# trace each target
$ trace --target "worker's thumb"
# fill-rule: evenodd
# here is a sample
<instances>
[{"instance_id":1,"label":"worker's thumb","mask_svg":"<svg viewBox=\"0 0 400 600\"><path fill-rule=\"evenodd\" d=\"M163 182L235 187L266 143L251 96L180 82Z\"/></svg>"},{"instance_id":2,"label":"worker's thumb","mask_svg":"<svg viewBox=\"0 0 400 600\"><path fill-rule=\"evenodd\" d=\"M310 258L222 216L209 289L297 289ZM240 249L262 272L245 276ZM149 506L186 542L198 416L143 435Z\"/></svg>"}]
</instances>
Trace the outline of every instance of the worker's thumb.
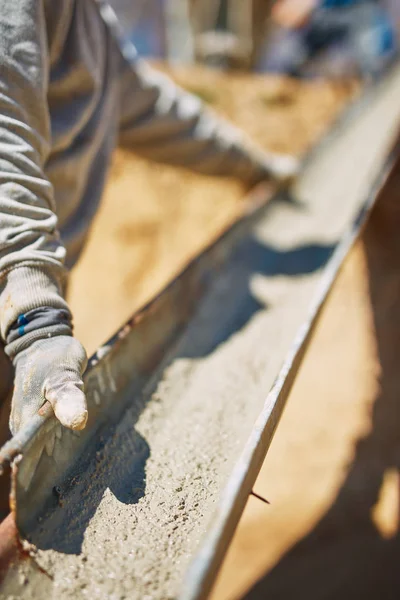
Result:
<instances>
[{"instance_id":1,"label":"worker's thumb","mask_svg":"<svg viewBox=\"0 0 400 600\"><path fill-rule=\"evenodd\" d=\"M79 430L85 427L88 415L82 377L87 363L86 352L78 340L70 336L56 336L38 340L16 355L14 359L15 373L15 382L10 421L11 430L13 434L26 424L40 409L46 401L50 402L56 416L62 425L71 429Z\"/></svg>"},{"instance_id":2,"label":"worker's thumb","mask_svg":"<svg viewBox=\"0 0 400 600\"><path fill-rule=\"evenodd\" d=\"M83 382L78 372L68 371L60 374L58 380L51 379L45 382L44 387L44 393L45 399L51 403L55 414L61 424L68 428L75 430L80 430L84 428L86 424L88 415L86 400L83 390Z\"/></svg>"}]
</instances>

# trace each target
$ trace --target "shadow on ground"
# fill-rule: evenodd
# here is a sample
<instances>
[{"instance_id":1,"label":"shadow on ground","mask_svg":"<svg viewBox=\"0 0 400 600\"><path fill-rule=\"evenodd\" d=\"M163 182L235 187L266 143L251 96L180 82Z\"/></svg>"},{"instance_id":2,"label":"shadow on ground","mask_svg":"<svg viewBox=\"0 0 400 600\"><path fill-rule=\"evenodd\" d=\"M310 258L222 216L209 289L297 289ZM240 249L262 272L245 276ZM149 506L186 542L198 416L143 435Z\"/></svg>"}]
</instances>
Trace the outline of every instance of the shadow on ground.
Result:
<instances>
[{"instance_id":1,"label":"shadow on ground","mask_svg":"<svg viewBox=\"0 0 400 600\"><path fill-rule=\"evenodd\" d=\"M246 596L247 600L277 599L340 600L372 599L387 600L400 598L400 532L390 539L384 539L372 521L371 512L378 499L385 473L389 469L399 470L400 464L400 212L399 202L400 174L399 167L387 184L365 232L363 239L369 272L369 289L381 369L380 390L373 407L371 432L356 442L353 461L343 484L333 504L313 530L290 550L268 574L256 584Z\"/></svg>"},{"instance_id":2,"label":"shadow on ground","mask_svg":"<svg viewBox=\"0 0 400 600\"><path fill-rule=\"evenodd\" d=\"M124 418L116 427L112 427L99 438L96 447L81 462L66 488L66 493L59 498L61 506L53 511L32 531L26 532L28 539L41 549L51 549L70 554L80 554L85 532L105 493L112 492L122 504L135 504L144 495L146 486L146 464L151 452L148 442L136 431L135 425L150 398L148 394L135 400L135 405L129 409ZM199 327L199 335L190 335L191 344L184 344L179 355L192 359L206 356L246 325L256 312L268 308L254 297L249 283L255 273L271 277L279 276L296 277L315 272L324 266L333 252L333 247L315 244L298 247L285 251L262 243L254 238L254 234L248 234L235 247L227 264L213 279L218 279L218 294L214 297L212 290L204 299L212 305L212 332Z\"/></svg>"}]
</instances>

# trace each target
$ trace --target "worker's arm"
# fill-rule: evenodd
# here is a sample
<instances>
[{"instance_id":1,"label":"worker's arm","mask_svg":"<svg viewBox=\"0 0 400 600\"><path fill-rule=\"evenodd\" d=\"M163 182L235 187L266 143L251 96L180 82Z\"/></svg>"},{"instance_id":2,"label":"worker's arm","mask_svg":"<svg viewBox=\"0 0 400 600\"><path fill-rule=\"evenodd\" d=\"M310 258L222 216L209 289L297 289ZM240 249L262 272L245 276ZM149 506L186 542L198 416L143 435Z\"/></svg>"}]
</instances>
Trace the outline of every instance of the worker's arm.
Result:
<instances>
[{"instance_id":1,"label":"worker's arm","mask_svg":"<svg viewBox=\"0 0 400 600\"><path fill-rule=\"evenodd\" d=\"M151 160L184 167L206 175L232 176L242 180L250 185L269 178L284 180L290 179L297 173L298 163L293 157L264 152L250 142L242 131L217 116L211 111L206 109L197 97L179 88L168 77L154 70L143 61L137 60L134 65L125 64L121 78L121 99L120 144Z\"/></svg>"},{"instance_id":2,"label":"worker's arm","mask_svg":"<svg viewBox=\"0 0 400 600\"><path fill-rule=\"evenodd\" d=\"M87 416L81 378L86 359L85 353L78 341L72 338L71 315L62 293L65 251L59 239L52 186L44 173L44 166L50 150L50 121L47 103L48 65L48 53L43 0L0 0L0 333L8 354L15 366L15 387L12 410L11 427L13 432L26 422L47 399L51 401L56 414L65 425L75 428L83 426Z\"/></svg>"}]
</instances>

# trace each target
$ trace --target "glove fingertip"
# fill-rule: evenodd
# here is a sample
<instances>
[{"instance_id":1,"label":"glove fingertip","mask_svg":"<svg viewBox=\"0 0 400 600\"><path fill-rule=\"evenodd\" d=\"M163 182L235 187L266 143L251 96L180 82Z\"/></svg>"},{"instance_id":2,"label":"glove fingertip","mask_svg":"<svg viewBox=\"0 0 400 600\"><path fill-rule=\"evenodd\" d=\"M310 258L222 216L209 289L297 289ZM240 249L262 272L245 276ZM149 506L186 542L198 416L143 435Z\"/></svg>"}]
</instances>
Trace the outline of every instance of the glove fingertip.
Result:
<instances>
[{"instance_id":1,"label":"glove fingertip","mask_svg":"<svg viewBox=\"0 0 400 600\"><path fill-rule=\"evenodd\" d=\"M58 419L62 425L70 429L79 431L84 429L86 425L88 417L88 411L86 410L81 411L73 413L69 410L66 415L63 410L60 410L55 413Z\"/></svg>"},{"instance_id":2,"label":"glove fingertip","mask_svg":"<svg viewBox=\"0 0 400 600\"><path fill-rule=\"evenodd\" d=\"M88 418L88 412L85 397L83 393L75 388L71 388L68 392L61 395L53 404L53 408L56 416L62 425L70 429L79 431L85 428Z\"/></svg>"},{"instance_id":3,"label":"glove fingertip","mask_svg":"<svg viewBox=\"0 0 400 600\"><path fill-rule=\"evenodd\" d=\"M84 429L86 426L88 418L88 412L89 411L85 410L84 411L78 414L77 414L71 419L64 423L65 425L66 426L73 430L79 431Z\"/></svg>"}]
</instances>

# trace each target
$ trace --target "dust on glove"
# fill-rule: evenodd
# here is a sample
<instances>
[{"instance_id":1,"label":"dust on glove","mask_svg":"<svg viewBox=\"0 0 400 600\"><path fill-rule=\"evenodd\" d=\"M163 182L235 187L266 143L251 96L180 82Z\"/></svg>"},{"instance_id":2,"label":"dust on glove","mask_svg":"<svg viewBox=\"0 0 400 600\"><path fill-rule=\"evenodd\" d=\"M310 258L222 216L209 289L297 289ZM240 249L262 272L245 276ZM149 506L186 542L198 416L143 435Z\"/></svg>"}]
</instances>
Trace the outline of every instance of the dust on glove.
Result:
<instances>
[{"instance_id":1,"label":"dust on glove","mask_svg":"<svg viewBox=\"0 0 400 600\"><path fill-rule=\"evenodd\" d=\"M51 403L55 415L62 425L73 430L80 430L85 427L88 415L86 400L83 388L82 376L87 364L87 358L85 350L78 340L68 335L60 335L37 340L14 356L13 361L15 372L14 391L10 419L10 428L13 435L30 420L47 400Z\"/></svg>"}]
</instances>

